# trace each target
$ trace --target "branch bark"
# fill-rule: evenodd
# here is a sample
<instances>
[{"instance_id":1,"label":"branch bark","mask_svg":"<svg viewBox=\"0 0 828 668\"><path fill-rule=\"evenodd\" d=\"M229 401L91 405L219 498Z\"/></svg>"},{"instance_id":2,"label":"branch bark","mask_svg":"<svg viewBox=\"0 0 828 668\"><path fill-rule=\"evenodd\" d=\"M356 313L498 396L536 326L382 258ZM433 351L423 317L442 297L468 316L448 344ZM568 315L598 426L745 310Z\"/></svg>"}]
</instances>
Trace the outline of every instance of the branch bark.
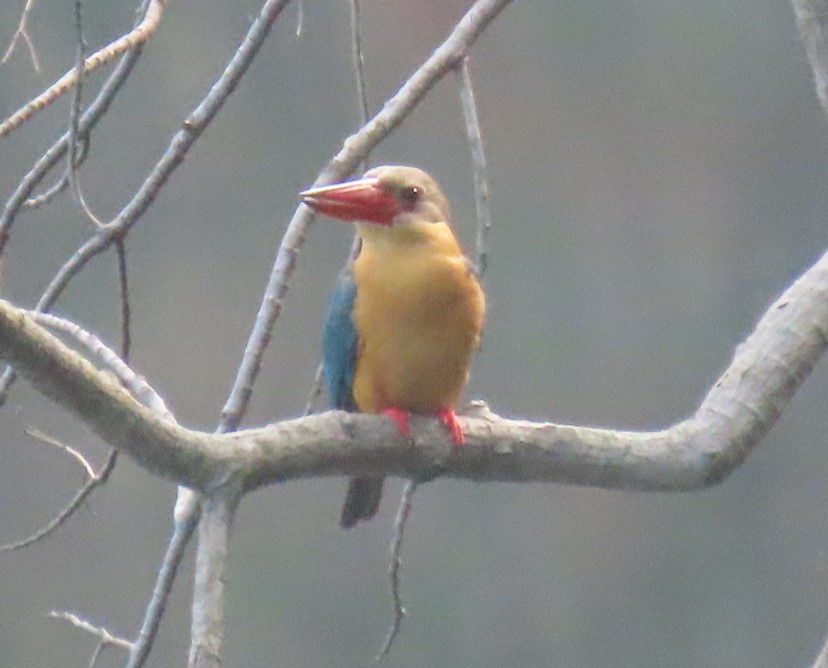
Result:
<instances>
[{"instance_id":1,"label":"branch bark","mask_svg":"<svg viewBox=\"0 0 828 668\"><path fill-rule=\"evenodd\" d=\"M189 668L220 668L224 633L224 595L231 526L240 497L239 490L230 485L219 488L212 494L202 500L199 528L199 544L196 558L190 655Z\"/></svg>"},{"instance_id":2,"label":"branch bark","mask_svg":"<svg viewBox=\"0 0 828 668\"><path fill-rule=\"evenodd\" d=\"M231 480L243 490L302 477L396 475L416 480L442 476L488 481L538 481L645 490L692 490L716 484L739 466L783 412L791 397L813 368L828 344L828 253L770 306L749 338L737 347L732 363L709 392L692 417L658 432L631 432L505 419L478 405L462 422L467 444L453 449L436 421L426 418L415 419L413 448L385 418L332 411L229 434L212 434L191 430L161 420L76 353L38 326L27 313L0 299L0 356L10 363L40 391L73 412L112 446L127 453L150 471L207 494Z\"/></svg>"}]
</instances>

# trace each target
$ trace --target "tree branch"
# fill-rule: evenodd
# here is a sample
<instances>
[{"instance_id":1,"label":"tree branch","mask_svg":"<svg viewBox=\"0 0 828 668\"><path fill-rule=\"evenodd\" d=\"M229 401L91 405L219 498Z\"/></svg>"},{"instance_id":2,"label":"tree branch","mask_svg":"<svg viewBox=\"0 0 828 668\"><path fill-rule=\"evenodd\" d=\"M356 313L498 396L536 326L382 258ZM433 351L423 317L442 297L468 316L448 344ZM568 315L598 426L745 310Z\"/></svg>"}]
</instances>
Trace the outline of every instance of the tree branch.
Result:
<instances>
[{"instance_id":1,"label":"tree branch","mask_svg":"<svg viewBox=\"0 0 828 668\"><path fill-rule=\"evenodd\" d=\"M485 481L538 481L645 490L692 490L716 484L738 467L777 419L826 348L828 337L828 253L771 305L749 338L737 347L733 362L709 392L692 418L657 432L630 432L504 419L480 407L462 420L467 445L453 449L435 419L414 419L415 446L409 447L390 422L377 416L332 412L275 423L265 428L215 435L186 429L159 418L39 326L25 313L0 299L0 354L40 391L81 417L97 434L153 472L181 484L207 493L235 477L244 490L301 477L397 475L415 480L437 475Z\"/></svg>"},{"instance_id":2,"label":"tree branch","mask_svg":"<svg viewBox=\"0 0 828 668\"><path fill-rule=\"evenodd\" d=\"M230 534L234 515L240 498L240 490L231 485L222 487L202 500L193 600L193 611L189 668L219 668L222 664L221 656L224 632L224 594Z\"/></svg>"},{"instance_id":3,"label":"tree branch","mask_svg":"<svg viewBox=\"0 0 828 668\"><path fill-rule=\"evenodd\" d=\"M0 60L0 65L4 64L8 61L21 39L26 43L34 69L39 75L41 72L41 68L34 45L27 31L27 21L30 13L34 6L34 0L26 0L17 28L11 40L7 49Z\"/></svg>"},{"instance_id":4,"label":"tree branch","mask_svg":"<svg viewBox=\"0 0 828 668\"><path fill-rule=\"evenodd\" d=\"M200 480L204 483L213 475L213 464L194 448L182 447L181 432L187 431L165 420L133 398L111 374L101 373L87 360L69 348L35 322L32 316L0 300L0 357L20 363L19 371L40 391L80 417L102 438L119 449L125 449L134 456L140 451L139 461L157 473L176 480ZM182 469L192 467L190 476Z\"/></svg>"},{"instance_id":5,"label":"tree branch","mask_svg":"<svg viewBox=\"0 0 828 668\"><path fill-rule=\"evenodd\" d=\"M472 167L474 178L475 200L477 225L476 240L477 270L481 281L486 271L488 262L488 238L492 226L489 202L489 190L488 173L482 136L473 87L467 57L464 57L457 69L460 97L466 128L467 140L470 148Z\"/></svg>"}]
</instances>

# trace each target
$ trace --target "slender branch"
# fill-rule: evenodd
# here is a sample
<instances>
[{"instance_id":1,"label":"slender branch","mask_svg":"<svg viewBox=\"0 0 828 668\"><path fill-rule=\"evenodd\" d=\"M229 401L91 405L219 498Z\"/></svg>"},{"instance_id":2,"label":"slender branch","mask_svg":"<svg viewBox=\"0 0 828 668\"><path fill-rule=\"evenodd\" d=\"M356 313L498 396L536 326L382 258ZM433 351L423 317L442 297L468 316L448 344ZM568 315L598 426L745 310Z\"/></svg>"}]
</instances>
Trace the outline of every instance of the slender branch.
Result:
<instances>
[{"instance_id":1,"label":"slender branch","mask_svg":"<svg viewBox=\"0 0 828 668\"><path fill-rule=\"evenodd\" d=\"M459 86L461 103L466 124L467 138L470 149L474 178L477 225L476 245L477 255L477 269L480 277L484 276L488 262L488 238L491 227L491 212L489 204L488 174L482 137L467 56L462 61L458 68Z\"/></svg>"},{"instance_id":2,"label":"slender branch","mask_svg":"<svg viewBox=\"0 0 828 668\"><path fill-rule=\"evenodd\" d=\"M143 21L134 29L88 57L84 62L83 73L88 74L139 44L143 44L156 30L160 22L163 8L166 0L152 0ZM26 104L0 124L0 139L29 120L39 111L55 102L60 96L72 89L78 82L78 74L74 68L57 80L46 90Z\"/></svg>"},{"instance_id":3,"label":"slender branch","mask_svg":"<svg viewBox=\"0 0 828 668\"><path fill-rule=\"evenodd\" d=\"M360 115L360 127L364 126L369 120L369 107L365 77L362 41L361 9L360 0L350 0L350 17L352 52L352 64L354 71ZM363 171L367 170L368 154L363 157Z\"/></svg>"},{"instance_id":4,"label":"slender branch","mask_svg":"<svg viewBox=\"0 0 828 668\"><path fill-rule=\"evenodd\" d=\"M82 210L93 223L100 226L101 222L93 213L85 200L80 183L80 178L78 172L80 154L87 152L79 150L79 124L84 77L84 66L86 49L87 45L84 37L83 24L82 0L75 0L74 5L77 50L76 63L74 72L76 81L74 94L70 108L69 135L67 169L66 171L69 185L75 198ZM84 139L84 143L88 146L88 142Z\"/></svg>"},{"instance_id":5,"label":"slender branch","mask_svg":"<svg viewBox=\"0 0 828 668\"><path fill-rule=\"evenodd\" d=\"M121 310L121 358L128 364L132 341L131 334L131 312L129 294L129 286L127 262L126 243L124 238L120 238L116 240L116 248L118 264Z\"/></svg>"},{"instance_id":6,"label":"slender branch","mask_svg":"<svg viewBox=\"0 0 828 668\"><path fill-rule=\"evenodd\" d=\"M0 60L0 64L4 64L8 61L15 49L18 43L22 39L26 44L35 70L39 75L41 72L41 68L34 45L27 31L27 23L28 17L35 4L35 0L27 0L23 10L16 30L12 38L6 51Z\"/></svg>"},{"instance_id":7,"label":"slender branch","mask_svg":"<svg viewBox=\"0 0 828 668\"><path fill-rule=\"evenodd\" d=\"M170 592L187 545L192 537L199 520L198 505L198 497L191 496L193 510L187 509L182 518L174 522L174 529L157 576L151 599L147 607L141 629L133 645L126 668L139 668L144 665L151 649L164 613Z\"/></svg>"},{"instance_id":8,"label":"slender branch","mask_svg":"<svg viewBox=\"0 0 828 668\"><path fill-rule=\"evenodd\" d=\"M66 334L81 347L102 361L106 369L114 375L118 380L136 399L149 408L157 415L165 420L175 423L175 419L163 399L147 381L133 370L127 363L97 337L73 322L50 314L31 312L31 316L37 323Z\"/></svg>"},{"instance_id":9,"label":"slender branch","mask_svg":"<svg viewBox=\"0 0 828 668\"><path fill-rule=\"evenodd\" d=\"M50 186L44 191L36 195L25 200L23 207L30 209L35 209L50 203L59 195L65 191L70 185L70 169L65 169L63 173L54 184ZM75 165L79 167L83 162L88 154L88 148L89 144L88 137L82 141L78 140L75 161Z\"/></svg>"},{"instance_id":10,"label":"slender branch","mask_svg":"<svg viewBox=\"0 0 828 668\"><path fill-rule=\"evenodd\" d=\"M99 638L102 643L106 645L128 650L131 646L131 642L123 638L114 635L106 629L93 624L73 613L53 610L49 613L49 617L66 621L78 628Z\"/></svg>"},{"instance_id":11,"label":"slender branch","mask_svg":"<svg viewBox=\"0 0 828 668\"><path fill-rule=\"evenodd\" d=\"M30 209L35 209L50 203L69 186L69 172L65 169L60 178L44 191L34 196L29 198L24 202L23 206ZM87 146L87 142L82 142L79 147L81 149L78 155L78 162L87 152L84 147Z\"/></svg>"},{"instance_id":12,"label":"slender branch","mask_svg":"<svg viewBox=\"0 0 828 668\"><path fill-rule=\"evenodd\" d=\"M27 429L26 433L45 442L50 443L66 451L82 464L87 475L87 480L68 503L53 519L33 533L20 540L0 545L0 553L17 551L41 541L63 525L87 499L96 488L106 484L114 468L117 457L117 450L111 450L104 465L99 473L95 473L88 461L78 452L69 446L56 441L38 431Z\"/></svg>"},{"instance_id":13,"label":"slender branch","mask_svg":"<svg viewBox=\"0 0 828 668\"><path fill-rule=\"evenodd\" d=\"M157 473L170 467L192 466L195 480L206 474L202 484L212 477L211 464L202 457L206 454L185 448L190 454L181 459L183 452L177 444L180 427L165 420L133 398L111 375L101 373L85 359L70 349L36 323L32 317L0 300L0 356L14 364L42 393L55 399L80 416L105 440L120 450L134 451L131 443L140 449L147 448L146 454L154 453L146 463L154 459L161 469L153 467ZM183 483L192 476L185 475L175 479ZM184 459L197 455L186 464Z\"/></svg>"},{"instance_id":14,"label":"slender branch","mask_svg":"<svg viewBox=\"0 0 828 668\"><path fill-rule=\"evenodd\" d=\"M254 57L287 2L270 2L265 4L238 51L208 95L184 123L184 129L174 137L170 147L137 194L110 227L127 230L150 204L171 173L183 159L186 152L209 123L232 92ZM157 578L153 593L146 610L140 633L129 659L128 667L137 668L143 665L149 654L186 546L198 521L197 500L186 490L180 489L176 506L174 531ZM112 240L106 232L90 240L62 270L63 276L57 275L41 302L48 298L50 292L57 294L77 269L91 257L105 249Z\"/></svg>"},{"instance_id":15,"label":"slender branch","mask_svg":"<svg viewBox=\"0 0 828 668\"><path fill-rule=\"evenodd\" d=\"M403 606L400 588L400 574L402 562L402 547L406 524L413 506L413 497L419 485L417 481L409 481L404 490L395 520L391 548L391 561L389 569L390 587L392 596L394 615L388 634L375 659L378 662L388 655L401 628L406 612Z\"/></svg>"},{"instance_id":16,"label":"slender branch","mask_svg":"<svg viewBox=\"0 0 828 668\"><path fill-rule=\"evenodd\" d=\"M24 425L23 430L25 434L40 442L67 453L83 470L85 479L97 477L93 466L80 451L64 443L44 432L38 429Z\"/></svg>"},{"instance_id":17,"label":"slender branch","mask_svg":"<svg viewBox=\"0 0 828 668\"><path fill-rule=\"evenodd\" d=\"M295 36L299 38L302 34L304 25L304 0L297 0L297 12L296 21Z\"/></svg>"},{"instance_id":18,"label":"slender branch","mask_svg":"<svg viewBox=\"0 0 828 668\"><path fill-rule=\"evenodd\" d=\"M307 397L303 415L310 415L314 413L314 407L317 400L321 394L324 382L324 363L320 362L317 367L312 385Z\"/></svg>"}]
</instances>

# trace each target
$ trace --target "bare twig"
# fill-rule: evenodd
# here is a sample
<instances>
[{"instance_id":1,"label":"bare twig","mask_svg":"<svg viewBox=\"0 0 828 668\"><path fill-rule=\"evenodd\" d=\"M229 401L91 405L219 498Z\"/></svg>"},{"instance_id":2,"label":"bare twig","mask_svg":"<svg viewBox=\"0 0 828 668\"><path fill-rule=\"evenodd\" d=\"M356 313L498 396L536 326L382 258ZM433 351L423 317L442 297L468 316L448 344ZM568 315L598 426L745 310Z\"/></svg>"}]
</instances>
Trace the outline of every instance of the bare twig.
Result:
<instances>
[{"instance_id":1,"label":"bare twig","mask_svg":"<svg viewBox=\"0 0 828 668\"><path fill-rule=\"evenodd\" d=\"M69 185L70 173L70 169L65 169L60 178L51 186L41 193L27 199L23 203L23 207L30 209L36 209L49 203L57 196L67 189ZM77 150L75 158L75 162L76 168L82 164L88 154L88 148L89 146L88 135L82 140L79 138L77 142Z\"/></svg>"},{"instance_id":2,"label":"bare twig","mask_svg":"<svg viewBox=\"0 0 828 668\"><path fill-rule=\"evenodd\" d=\"M125 238L121 237L115 241L118 264L121 310L121 357L125 363L128 363L131 348L131 312L129 294L129 289L126 246Z\"/></svg>"},{"instance_id":3,"label":"bare twig","mask_svg":"<svg viewBox=\"0 0 828 668\"><path fill-rule=\"evenodd\" d=\"M482 137L472 83L468 65L467 57L460 62L458 70L460 97L466 124L467 137L470 149L474 176L475 198L477 217L477 233L476 237L477 267L481 280L486 270L488 261L488 237L491 226L491 212L489 204L489 193L487 169Z\"/></svg>"},{"instance_id":4,"label":"bare twig","mask_svg":"<svg viewBox=\"0 0 828 668\"><path fill-rule=\"evenodd\" d=\"M130 367L110 348L95 335L73 322L50 314L34 312L29 312L35 321L50 328L68 335L83 348L102 361L106 369L116 376L121 384L139 401L163 419L175 423L175 418L161 397L147 381L144 377L138 374Z\"/></svg>"},{"instance_id":5,"label":"bare twig","mask_svg":"<svg viewBox=\"0 0 828 668\"><path fill-rule=\"evenodd\" d=\"M80 451L62 442L50 435L36 428L24 425L23 430L27 435L47 445L54 447L67 453L80 465L84 471L86 479L97 477L92 465L83 455Z\"/></svg>"},{"instance_id":6,"label":"bare twig","mask_svg":"<svg viewBox=\"0 0 828 668\"><path fill-rule=\"evenodd\" d=\"M104 225L104 221L93 212L84 195L80 183L80 178L76 167L67 172L70 185L74 184L72 189L75 199L83 212L92 223L99 227Z\"/></svg>"},{"instance_id":7,"label":"bare twig","mask_svg":"<svg viewBox=\"0 0 828 668\"><path fill-rule=\"evenodd\" d=\"M389 569L390 587L393 603L394 617L387 636L375 659L377 662L388 655L401 628L406 612L403 606L400 590L400 573L402 561L402 549L406 523L412 510L413 498L419 483L415 481L408 481L405 487L395 520L393 531L393 537L391 545L391 560Z\"/></svg>"},{"instance_id":8,"label":"bare twig","mask_svg":"<svg viewBox=\"0 0 828 668\"><path fill-rule=\"evenodd\" d=\"M117 450L111 450L105 463L100 472L96 474L86 459L78 452L69 446L62 444L35 430L27 430L27 433L38 439L52 444L63 449L80 461L88 476L87 480L62 511L49 522L32 534L18 541L0 545L0 553L16 551L38 542L46 537L65 523L84 502L96 488L106 483L114 467L117 457Z\"/></svg>"},{"instance_id":9,"label":"bare twig","mask_svg":"<svg viewBox=\"0 0 828 668\"><path fill-rule=\"evenodd\" d=\"M81 186L78 170L79 166L78 156L86 151L79 151L79 123L84 77L84 66L86 49L87 45L84 38L83 25L82 0L75 0L74 5L77 51L75 71L76 81L72 103L70 107L69 138L69 147L66 174L74 197L81 209L94 224L99 226L103 223L92 211L85 199ZM86 137L83 143L88 149L88 141Z\"/></svg>"},{"instance_id":10,"label":"bare twig","mask_svg":"<svg viewBox=\"0 0 828 668\"><path fill-rule=\"evenodd\" d=\"M324 362L320 362L317 367L311 389L308 395L303 415L311 415L314 411L315 402L321 394L324 381Z\"/></svg>"},{"instance_id":11,"label":"bare twig","mask_svg":"<svg viewBox=\"0 0 828 668\"><path fill-rule=\"evenodd\" d=\"M76 199L81 203L82 199L76 168L76 156L78 152L78 128L82 98L86 44L83 32L82 0L74 0L74 7L76 42L76 58L74 72L76 82L70 107L68 159L67 172L69 184Z\"/></svg>"},{"instance_id":12,"label":"bare twig","mask_svg":"<svg viewBox=\"0 0 828 668\"><path fill-rule=\"evenodd\" d=\"M199 501L196 496L190 496L191 508L183 509L182 517L174 522L174 529L157 576L152 595L146 609L142 626L130 652L129 660L125 668L141 668L148 657L158 630L180 564L183 558L185 551L198 523L200 515L198 511Z\"/></svg>"},{"instance_id":13,"label":"bare twig","mask_svg":"<svg viewBox=\"0 0 828 668\"><path fill-rule=\"evenodd\" d=\"M49 614L50 618L63 620L82 630L95 636L105 645L127 650L131 648L132 644L129 640L116 636L103 627L95 625L73 613L53 610Z\"/></svg>"},{"instance_id":14,"label":"bare twig","mask_svg":"<svg viewBox=\"0 0 828 668\"><path fill-rule=\"evenodd\" d=\"M296 24L295 33L296 37L300 37L302 33L304 24L304 0L297 0L297 9Z\"/></svg>"},{"instance_id":15,"label":"bare twig","mask_svg":"<svg viewBox=\"0 0 828 668\"><path fill-rule=\"evenodd\" d=\"M39 75L41 72L41 68L34 45L27 31L27 23L29 15L35 4L35 0L27 0L23 10L16 30L5 53L0 60L0 64L4 64L9 60L17 45L21 39L26 43L34 69Z\"/></svg>"},{"instance_id":16,"label":"bare twig","mask_svg":"<svg viewBox=\"0 0 828 668\"><path fill-rule=\"evenodd\" d=\"M88 57L84 62L83 73L88 74L122 54L147 40L157 30L166 0L151 0L143 21L131 31ZM73 68L56 81L46 90L26 104L0 124L0 138L7 135L15 129L29 120L39 111L51 104L78 83L78 72Z\"/></svg>"},{"instance_id":17,"label":"bare twig","mask_svg":"<svg viewBox=\"0 0 828 668\"><path fill-rule=\"evenodd\" d=\"M368 122L369 116L369 108L364 68L364 58L362 44L362 33L360 0L350 0L350 17L352 52L352 63L354 70L360 114L360 128ZM367 169L368 155L363 158L363 171Z\"/></svg>"}]
</instances>

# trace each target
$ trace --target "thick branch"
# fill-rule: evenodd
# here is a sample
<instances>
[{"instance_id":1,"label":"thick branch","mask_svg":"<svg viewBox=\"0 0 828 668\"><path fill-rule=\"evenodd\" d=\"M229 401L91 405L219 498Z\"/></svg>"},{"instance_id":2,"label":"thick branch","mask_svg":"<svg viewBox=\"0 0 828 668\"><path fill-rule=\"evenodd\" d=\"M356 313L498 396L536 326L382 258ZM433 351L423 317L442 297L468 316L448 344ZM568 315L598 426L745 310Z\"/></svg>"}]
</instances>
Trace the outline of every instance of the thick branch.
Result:
<instances>
[{"instance_id":1,"label":"thick branch","mask_svg":"<svg viewBox=\"0 0 828 668\"><path fill-rule=\"evenodd\" d=\"M343 475L352 476L396 475L421 480L438 475L490 481L540 481L647 490L688 490L716 484L738 466L780 416L791 397L825 350L828 330L828 253L769 308L752 335L737 348L733 362L708 394L692 418L658 432L628 432L502 419L482 408L462 421L467 445L453 449L436 421L425 418L414 420L415 444L408 447L391 422L380 417L332 412L278 423L259 429L216 435L184 429L159 419L84 360L34 323L27 314L0 300L0 354L38 389L75 413L112 446L127 452L146 468L180 484L208 492L232 478L245 489L303 477Z\"/></svg>"},{"instance_id":2,"label":"thick branch","mask_svg":"<svg viewBox=\"0 0 828 668\"><path fill-rule=\"evenodd\" d=\"M188 664L190 668L219 668L222 664L221 657L223 641L224 617L224 595L230 535L234 515L240 496L237 489L221 488L203 500L199 532L199 543L196 559L190 656Z\"/></svg>"},{"instance_id":3,"label":"thick branch","mask_svg":"<svg viewBox=\"0 0 828 668\"><path fill-rule=\"evenodd\" d=\"M166 421L131 397L112 375L100 372L88 361L70 349L36 323L32 316L0 299L0 358L20 364L19 370L40 392L76 414L98 435L116 448L125 450L151 471L189 486L210 486L209 481L216 472L215 464L200 446L202 439L198 432L191 432Z\"/></svg>"}]
</instances>

